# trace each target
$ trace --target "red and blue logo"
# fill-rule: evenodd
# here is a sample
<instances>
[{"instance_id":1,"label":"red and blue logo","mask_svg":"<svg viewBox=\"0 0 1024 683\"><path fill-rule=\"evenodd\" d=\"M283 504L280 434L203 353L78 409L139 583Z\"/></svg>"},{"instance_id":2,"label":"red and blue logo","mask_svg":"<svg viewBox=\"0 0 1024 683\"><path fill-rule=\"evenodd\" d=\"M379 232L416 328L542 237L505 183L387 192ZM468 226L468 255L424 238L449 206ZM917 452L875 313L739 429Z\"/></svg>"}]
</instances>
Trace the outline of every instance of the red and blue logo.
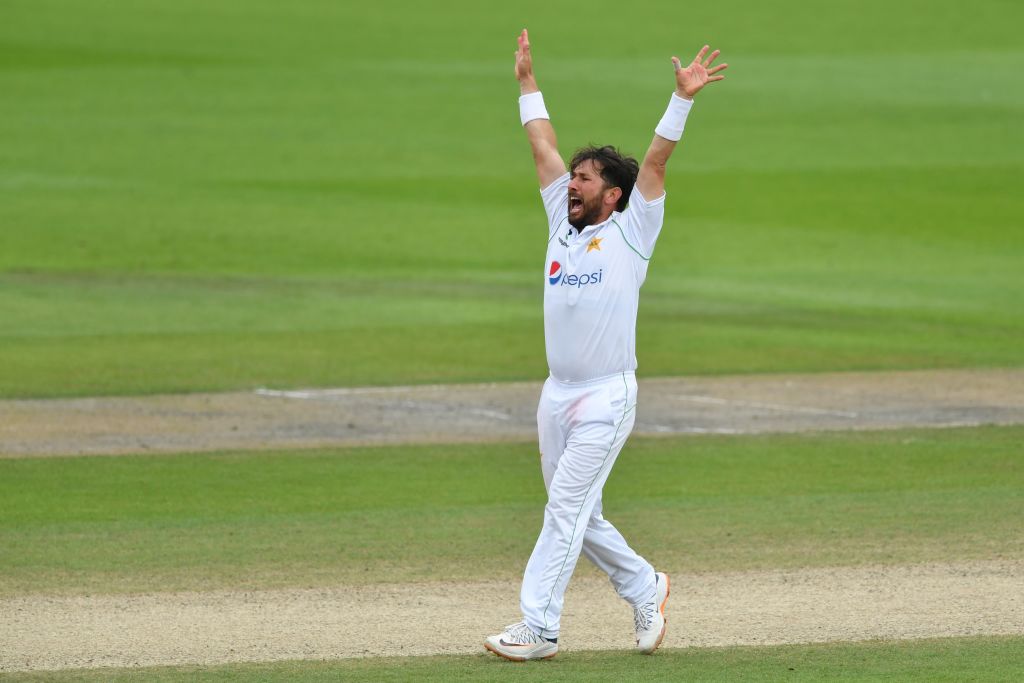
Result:
<instances>
[{"instance_id":1,"label":"red and blue logo","mask_svg":"<svg viewBox=\"0 0 1024 683\"><path fill-rule=\"evenodd\" d=\"M556 285L562 279L562 267L560 263L556 261L552 261L548 277L548 278L551 285Z\"/></svg>"}]
</instances>

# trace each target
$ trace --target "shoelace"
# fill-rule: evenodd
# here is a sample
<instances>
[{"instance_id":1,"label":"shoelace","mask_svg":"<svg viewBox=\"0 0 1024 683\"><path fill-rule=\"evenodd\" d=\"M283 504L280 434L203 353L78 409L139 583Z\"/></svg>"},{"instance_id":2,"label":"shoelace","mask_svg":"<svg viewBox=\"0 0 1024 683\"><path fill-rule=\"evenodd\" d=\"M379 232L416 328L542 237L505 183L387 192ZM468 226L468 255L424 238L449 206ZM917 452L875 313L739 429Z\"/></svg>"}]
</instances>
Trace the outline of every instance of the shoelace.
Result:
<instances>
[{"instance_id":1,"label":"shoelace","mask_svg":"<svg viewBox=\"0 0 1024 683\"><path fill-rule=\"evenodd\" d=\"M639 632L649 630L653 623L655 609L655 603L648 602L634 608L634 619L635 631Z\"/></svg>"},{"instance_id":2,"label":"shoelace","mask_svg":"<svg viewBox=\"0 0 1024 683\"><path fill-rule=\"evenodd\" d=\"M540 637L535 633L523 622L518 623L507 626L506 631L510 639L514 642L522 644L534 643L540 641Z\"/></svg>"}]
</instances>

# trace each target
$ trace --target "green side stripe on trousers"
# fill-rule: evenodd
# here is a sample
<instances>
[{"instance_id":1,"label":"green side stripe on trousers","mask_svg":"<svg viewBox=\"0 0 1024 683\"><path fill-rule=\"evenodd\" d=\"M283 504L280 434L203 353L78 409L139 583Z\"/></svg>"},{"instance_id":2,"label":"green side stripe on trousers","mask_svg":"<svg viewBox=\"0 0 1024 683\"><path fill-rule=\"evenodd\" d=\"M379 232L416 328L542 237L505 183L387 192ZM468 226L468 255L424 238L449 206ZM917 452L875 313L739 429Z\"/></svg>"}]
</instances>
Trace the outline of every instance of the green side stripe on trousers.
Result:
<instances>
[{"instance_id":1,"label":"green side stripe on trousers","mask_svg":"<svg viewBox=\"0 0 1024 683\"><path fill-rule=\"evenodd\" d=\"M615 432L600 466L597 473L590 483L584 496L584 501L581 505L574 521L574 527L563 562L550 593L549 594L549 601L545 607L544 614L545 620L543 628L547 629L546 615L553 597L553 593L562 574L570 552L572 543L575 537L575 533L585 500L601 472L609 456L620 429L628 414L634 410L636 404L626 408L616 427ZM625 373L621 374L626 390L626 401L628 405L628 384L625 379Z\"/></svg>"}]
</instances>

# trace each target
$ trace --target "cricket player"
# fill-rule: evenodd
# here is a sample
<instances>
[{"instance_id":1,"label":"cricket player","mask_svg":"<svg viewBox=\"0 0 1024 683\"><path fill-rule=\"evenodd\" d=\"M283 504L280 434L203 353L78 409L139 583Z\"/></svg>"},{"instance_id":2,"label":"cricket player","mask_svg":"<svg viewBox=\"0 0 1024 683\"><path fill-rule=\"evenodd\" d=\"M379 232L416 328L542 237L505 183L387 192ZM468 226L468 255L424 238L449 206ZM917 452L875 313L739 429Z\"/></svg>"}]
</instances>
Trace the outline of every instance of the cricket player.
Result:
<instances>
[{"instance_id":1,"label":"cricket player","mask_svg":"<svg viewBox=\"0 0 1024 683\"><path fill-rule=\"evenodd\" d=\"M550 375L545 383L537 412L542 474L548 494L542 529L525 571L521 591L522 621L485 640L486 649L515 662L556 656L564 594L581 552L607 574L619 596L633 607L637 650L652 654L664 639L669 578L636 553L602 513L601 492L617 457L634 425L637 394L635 336L639 293L663 221L665 165L681 136L695 95L707 84L722 79L727 64L712 66L720 51L704 46L686 68L674 56L675 91L641 164L608 146L579 149L567 169L533 72L528 32L524 29L519 37L514 69L521 88L520 113L532 150L549 227L544 280L545 343Z\"/></svg>"}]
</instances>

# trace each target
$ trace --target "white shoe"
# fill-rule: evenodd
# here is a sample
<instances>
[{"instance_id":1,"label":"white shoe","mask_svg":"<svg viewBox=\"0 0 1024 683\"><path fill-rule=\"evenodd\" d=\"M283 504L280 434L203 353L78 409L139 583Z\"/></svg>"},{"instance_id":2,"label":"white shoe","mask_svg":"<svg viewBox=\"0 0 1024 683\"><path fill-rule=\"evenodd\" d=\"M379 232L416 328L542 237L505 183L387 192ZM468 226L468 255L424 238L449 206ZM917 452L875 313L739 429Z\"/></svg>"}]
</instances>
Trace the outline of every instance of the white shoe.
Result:
<instances>
[{"instance_id":1,"label":"white shoe","mask_svg":"<svg viewBox=\"0 0 1024 683\"><path fill-rule=\"evenodd\" d=\"M669 578L666 573L656 572L656 596L654 601L644 603L634 608L634 620L637 648L642 654L652 654L660 645L665 635L667 623L665 617L666 604L669 594Z\"/></svg>"},{"instance_id":2,"label":"white shoe","mask_svg":"<svg viewBox=\"0 0 1024 683\"><path fill-rule=\"evenodd\" d=\"M505 632L487 638L484 645L486 649L500 656L513 661L524 661L536 659L548 659L556 656L558 648L557 642L553 642L537 634L524 623L520 622L506 627Z\"/></svg>"}]
</instances>

